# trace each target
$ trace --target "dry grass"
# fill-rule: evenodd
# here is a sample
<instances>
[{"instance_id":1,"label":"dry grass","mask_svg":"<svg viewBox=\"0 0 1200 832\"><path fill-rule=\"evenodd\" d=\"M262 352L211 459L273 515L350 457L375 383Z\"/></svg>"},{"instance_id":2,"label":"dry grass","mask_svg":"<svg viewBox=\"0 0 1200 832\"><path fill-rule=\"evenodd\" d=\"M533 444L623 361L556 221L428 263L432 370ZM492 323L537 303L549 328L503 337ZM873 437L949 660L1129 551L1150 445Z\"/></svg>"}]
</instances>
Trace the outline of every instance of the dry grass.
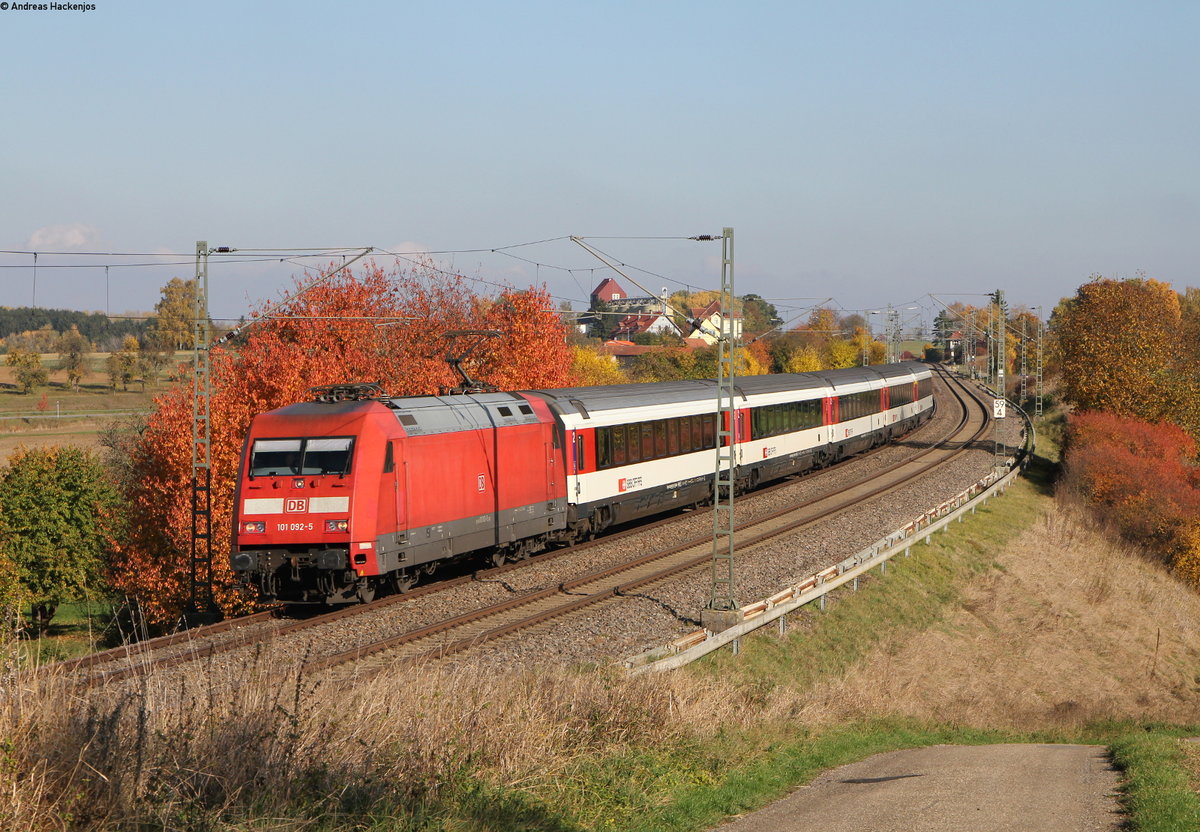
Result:
<instances>
[{"instance_id":1,"label":"dry grass","mask_svg":"<svg viewBox=\"0 0 1200 832\"><path fill-rule=\"evenodd\" d=\"M1101 535L1076 507L1063 506L1044 515L996 557L1000 568L969 585L964 603L941 624L901 643L887 641L846 677L823 686L804 710L805 718L824 722L868 715L912 715L974 727L1034 730L1042 726L1074 726L1111 719L1200 722L1200 598L1149 558Z\"/></svg>"},{"instance_id":2,"label":"dry grass","mask_svg":"<svg viewBox=\"0 0 1200 832\"><path fill-rule=\"evenodd\" d=\"M397 670L346 684L307 678L267 650L232 677L203 667L152 674L137 686L80 692L63 679L4 677L0 692L0 828L248 828L282 830L356 828L375 815L414 817L420 828L494 828L486 823L424 821L474 788L526 796L556 823L568 817L589 828L615 804L635 813L621 786L641 791L639 760L659 753L660 785L718 774L797 736L839 722L897 716L981 729L1069 729L1102 719L1200 721L1200 598L1139 554L1108 542L1075 510L1046 512L994 557L999 566L961 587L965 597L932 627L882 640L847 672L809 685L789 681L786 666L816 660L799 627L767 684L730 666L727 673L686 673L628 679L616 671L541 670L537 672L481 675L462 669ZM604 763L634 759L629 770ZM615 797L595 795L610 787Z\"/></svg>"},{"instance_id":3,"label":"dry grass","mask_svg":"<svg viewBox=\"0 0 1200 832\"><path fill-rule=\"evenodd\" d=\"M235 679L220 679L198 667L183 677L155 673L137 687L83 692L59 677L7 682L0 710L1 754L0 829L108 828L136 821L166 828L185 828L196 818L296 818L271 828L305 828L305 817L331 819L346 811L355 815L375 805L419 807L437 801L465 779L497 786L517 787L553 806L572 799L573 769L580 760L641 748L676 744L721 717L729 728L749 728L755 716L742 699L714 685L696 685L680 676L630 680L616 674L558 671L492 676L434 669L380 675L355 685L334 687L261 659Z\"/></svg>"}]
</instances>

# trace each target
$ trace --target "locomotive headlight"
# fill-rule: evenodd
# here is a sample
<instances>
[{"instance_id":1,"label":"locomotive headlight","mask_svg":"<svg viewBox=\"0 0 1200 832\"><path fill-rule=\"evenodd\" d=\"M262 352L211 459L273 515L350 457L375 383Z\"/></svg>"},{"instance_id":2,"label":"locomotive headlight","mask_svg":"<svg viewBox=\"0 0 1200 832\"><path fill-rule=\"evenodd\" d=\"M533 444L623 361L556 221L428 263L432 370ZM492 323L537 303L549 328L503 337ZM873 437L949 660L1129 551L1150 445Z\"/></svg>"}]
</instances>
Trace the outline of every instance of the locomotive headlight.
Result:
<instances>
[{"instance_id":1,"label":"locomotive headlight","mask_svg":"<svg viewBox=\"0 0 1200 832\"><path fill-rule=\"evenodd\" d=\"M339 520L325 520L325 532L348 532L348 520L344 519Z\"/></svg>"},{"instance_id":2,"label":"locomotive headlight","mask_svg":"<svg viewBox=\"0 0 1200 832\"><path fill-rule=\"evenodd\" d=\"M245 533L264 533L266 529L266 525L265 521L249 521L242 524L242 531Z\"/></svg>"}]
</instances>

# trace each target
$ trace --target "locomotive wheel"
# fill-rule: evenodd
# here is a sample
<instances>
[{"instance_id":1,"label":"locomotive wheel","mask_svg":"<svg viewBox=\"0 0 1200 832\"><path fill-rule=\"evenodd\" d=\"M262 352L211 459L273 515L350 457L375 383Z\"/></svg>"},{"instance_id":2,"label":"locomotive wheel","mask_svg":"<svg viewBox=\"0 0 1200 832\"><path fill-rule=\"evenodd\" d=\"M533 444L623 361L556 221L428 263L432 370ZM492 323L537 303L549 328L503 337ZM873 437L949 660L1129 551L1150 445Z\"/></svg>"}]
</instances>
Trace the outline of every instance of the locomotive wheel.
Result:
<instances>
[{"instance_id":1,"label":"locomotive wheel","mask_svg":"<svg viewBox=\"0 0 1200 832\"><path fill-rule=\"evenodd\" d=\"M402 594L406 592L414 586L416 582L416 576L401 572L395 572L392 577L392 584L394 589L397 594Z\"/></svg>"},{"instance_id":2,"label":"locomotive wheel","mask_svg":"<svg viewBox=\"0 0 1200 832\"><path fill-rule=\"evenodd\" d=\"M363 603L369 603L375 599L377 589L376 584L368 579L359 585L357 591L357 599Z\"/></svg>"}]
</instances>

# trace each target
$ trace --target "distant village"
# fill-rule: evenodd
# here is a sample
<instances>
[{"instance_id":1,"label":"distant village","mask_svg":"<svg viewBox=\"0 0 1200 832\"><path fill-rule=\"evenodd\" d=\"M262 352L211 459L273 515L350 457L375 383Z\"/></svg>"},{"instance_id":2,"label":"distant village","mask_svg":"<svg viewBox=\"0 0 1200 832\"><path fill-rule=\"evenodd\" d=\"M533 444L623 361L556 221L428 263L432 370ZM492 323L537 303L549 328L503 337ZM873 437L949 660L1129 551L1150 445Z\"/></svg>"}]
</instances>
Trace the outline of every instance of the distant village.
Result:
<instances>
[{"instance_id":1,"label":"distant village","mask_svg":"<svg viewBox=\"0 0 1200 832\"><path fill-rule=\"evenodd\" d=\"M721 328L720 299L715 299L703 306L680 308L673 307L668 289L663 288L660 296L630 296L616 279L604 278L591 293L588 311L568 313L579 333L602 340L599 352L611 356L622 364L637 356L669 345L694 350L711 346L717 342ZM742 314L735 311L731 318L730 329L734 338L742 337Z\"/></svg>"}]
</instances>

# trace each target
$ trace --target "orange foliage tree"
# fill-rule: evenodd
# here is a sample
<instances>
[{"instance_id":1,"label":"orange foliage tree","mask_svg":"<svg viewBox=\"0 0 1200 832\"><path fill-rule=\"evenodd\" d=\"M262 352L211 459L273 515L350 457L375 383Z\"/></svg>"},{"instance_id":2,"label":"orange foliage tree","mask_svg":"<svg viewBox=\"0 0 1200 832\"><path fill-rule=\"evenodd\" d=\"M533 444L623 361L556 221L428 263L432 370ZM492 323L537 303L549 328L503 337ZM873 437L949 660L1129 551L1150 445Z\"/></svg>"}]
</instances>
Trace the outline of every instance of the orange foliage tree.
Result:
<instances>
[{"instance_id":1,"label":"orange foliage tree","mask_svg":"<svg viewBox=\"0 0 1200 832\"><path fill-rule=\"evenodd\" d=\"M354 381L379 381L391 395L429 394L457 381L444 360L448 346L442 335L453 329L498 329L502 335L479 346L473 376L510 390L562 386L570 382L571 356L563 323L545 289L505 290L494 300L476 296L462 276L447 274L428 264L388 272L371 263L356 274L345 268L324 282L301 293L302 280L296 279L297 290L266 318L260 309L240 346L211 350L212 395L210 409L214 594L226 614L247 608L252 602L232 582L228 562L228 531L232 523L233 491L244 436L254 414L306 399L311 386ZM189 600L190 586L192 391L189 382L157 397L156 408L130 453L129 533L112 562L112 584L138 602L147 621L158 629L175 622Z\"/></svg>"},{"instance_id":2,"label":"orange foliage tree","mask_svg":"<svg viewBox=\"0 0 1200 832\"><path fill-rule=\"evenodd\" d=\"M1072 414L1069 420L1066 454L1066 481L1077 488L1084 498L1113 521L1125 537L1161 552L1180 574L1196 582L1200 575L1200 473L1193 463L1197 449L1196 443L1182 428L1170 423L1155 424L1110 413L1092 411Z\"/></svg>"}]
</instances>

